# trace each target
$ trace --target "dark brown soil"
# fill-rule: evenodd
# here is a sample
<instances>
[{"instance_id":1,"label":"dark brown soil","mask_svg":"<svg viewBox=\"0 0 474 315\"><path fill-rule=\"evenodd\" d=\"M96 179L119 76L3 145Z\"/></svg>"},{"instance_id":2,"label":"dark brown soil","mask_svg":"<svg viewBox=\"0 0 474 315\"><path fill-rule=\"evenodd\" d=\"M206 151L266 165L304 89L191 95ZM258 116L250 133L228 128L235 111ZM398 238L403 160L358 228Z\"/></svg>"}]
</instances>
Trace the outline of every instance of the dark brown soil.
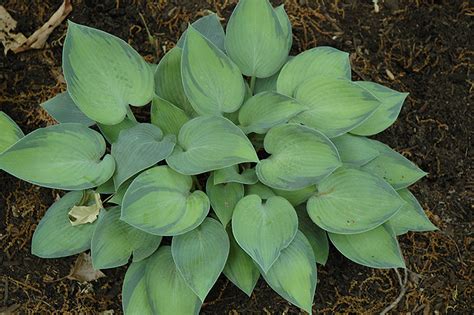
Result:
<instances>
[{"instance_id":1,"label":"dark brown soil","mask_svg":"<svg viewBox=\"0 0 474 315\"><path fill-rule=\"evenodd\" d=\"M473 54L472 18L474 9L467 1L410 1L384 0L380 13L374 13L371 1L343 1L289 0L285 3L294 27L294 53L319 45L330 45L351 53L355 78L375 81L410 94L397 123L378 137L407 156L430 174L412 188L433 222L441 229L437 232L409 234L400 238L409 271L409 280L406 293L394 311L430 314L434 312L467 314L473 311L473 195L471 134L473 124L470 93L473 88L471 61ZM30 255L30 242L34 228L58 192L32 186L1 172L0 188L0 310L5 307L24 313L53 312L96 313L111 309L121 314L121 285L125 268L105 270L106 278L87 284L64 279L76 258L45 260ZM212 9L226 20L236 2L224 0L188 1L168 0L152 1L132 0L76 0L69 19L104 30L125 39L150 61L158 61L153 44L148 41L141 13L158 43L158 55L171 48L188 23ZM38 105L65 88L61 75L61 49L66 29L63 24L49 37L50 48L14 55L0 56L0 108L17 121L25 132L53 123ZM327 266L319 268L319 280L314 308L318 312L378 313L393 302L401 291L394 270L374 270L353 264L332 249ZM202 312L208 314L267 313L299 313L297 309L278 296L261 280L250 299L222 277L202 307ZM0 2L19 23L18 30L28 35L45 22L62 1L58 0L39 1L8 0Z\"/></svg>"}]
</instances>

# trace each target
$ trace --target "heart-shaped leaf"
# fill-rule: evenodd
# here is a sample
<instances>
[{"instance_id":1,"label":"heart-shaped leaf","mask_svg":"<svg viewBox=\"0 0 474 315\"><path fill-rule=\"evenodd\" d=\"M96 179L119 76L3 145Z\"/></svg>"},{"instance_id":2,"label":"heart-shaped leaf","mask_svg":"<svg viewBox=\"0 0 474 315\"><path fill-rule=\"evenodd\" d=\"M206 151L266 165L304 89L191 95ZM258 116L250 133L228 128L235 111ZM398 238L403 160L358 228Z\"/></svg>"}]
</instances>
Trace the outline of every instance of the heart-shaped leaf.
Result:
<instances>
[{"instance_id":1,"label":"heart-shaped leaf","mask_svg":"<svg viewBox=\"0 0 474 315\"><path fill-rule=\"evenodd\" d=\"M202 115L219 115L236 111L241 105L243 101L245 93L245 84L239 69L223 52L191 26L189 25L184 46L181 65L184 90L192 106L196 112Z\"/></svg>"},{"instance_id":2,"label":"heart-shaped leaf","mask_svg":"<svg viewBox=\"0 0 474 315\"><path fill-rule=\"evenodd\" d=\"M115 143L118 139L119 135L121 131L129 129L137 125L137 122L127 117L125 117L120 123L113 125L106 125L98 123L97 124L100 130L107 142L111 144Z\"/></svg>"},{"instance_id":3,"label":"heart-shaped leaf","mask_svg":"<svg viewBox=\"0 0 474 315\"><path fill-rule=\"evenodd\" d=\"M190 192L192 185L192 180L191 176L182 175L174 171L167 166L157 166L141 173L131 184L126 192L122 202L122 214L121 219L131 225L151 234L166 236L182 234L193 229L203 222L209 211L210 205L208 197L201 191Z\"/></svg>"},{"instance_id":4,"label":"heart-shaped leaf","mask_svg":"<svg viewBox=\"0 0 474 315\"><path fill-rule=\"evenodd\" d=\"M353 136L349 134L345 134L338 137L332 139L332 141L335 145L340 155L342 162L348 164L352 166L361 166L367 163L376 158L379 154L378 150L374 148L370 140L364 137Z\"/></svg>"},{"instance_id":5,"label":"heart-shaped leaf","mask_svg":"<svg viewBox=\"0 0 474 315\"><path fill-rule=\"evenodd\" d=\"M116 168L114 176L114 182L116 190L129 178L143 170L154 165L163 160L170 155L174 147L176 139L174 135L163 136L163 134L159 128L151 124L142 123L121 132L116 142L112 144L111 153L116 162Z\"/></svg>"},{"instance_id":6,"label":"heart-shaped leaf","mask_svg":"<svg viewBox=\"0 0 474 315\"><path fill-rule=\"evenodd\" d=\"M7 115L2 111L0 111L0 130L2 131L0 134L0 154L19 140L24 136L23 132L13 120Z\"/></svg>"},{"instance_id":7,"label":"heart-shaped leaf","mask_svg":"<svg viewBox=\"0 0 474 315\"><path fill-rule=\"evenodd\" d=\"M240 0L233 12L227 24L225 43L226 50L231 59L238 65L243 74L260 78L269 77L279 70L287 58L290 47L288 40L291 35L291 30L288 29L288 22L284 21L284 17L281 12L276 13L268 0L262 0L258 1L250 0Z\"/></svg>"},{"instance_id":8,"label":"heart-shaped leaf","mask_svg":"<svg viewBox=\"0 0 474 315\"><path fill-rule=\"evenodd\" d=\"M230 227L228 227L227 231L230 242L230 249L229 256L223 271L226 277L240 289L250 297L253 290L258 280L260 273L252 258L245 253L236 242Z\"/></svg>"},{"instance_id":9,"label":"heart-shaped leaf","mask_svg":"<svg viewBox=\"0 0 474 315\"><path fill-rule=\"evenodd\" d=\"M177 268L188 285L199 297L203 301L223 270L229 253L229 240L226 232L223 226L217 221L211 218L206 218L200 226L193 230L181 235L175 236L172 242L172 255Z\"/></svg>"},{"instance_id":10,"label":"heart-shaped leaf","mask_svg":"<svg viewBox=\"0 0 474 315\"><path fill-rule=\"evenodd\" d=\"M309 199L307 205L308 214L315 223L322 228L327 231L340 234L348 234L361 233L373 229L385 222L397 212L405 203L390 185L377 176L360 170L348 168L341 168L322 181L318 186L318 193Z\"/></svg>"},{"instance_id":11,"label":"heart-shaped leaf","mask_svg":"<svg viewBox=\"0 0 474 315\"><path fill-rule=\"evenodd\" d=\"M291 118L304 111L306 107L298 103L295 99L273 92L262 92L252 97L246 101L239 111L239 120L240 126L244 131L246 133L255 133L264 134L272 127L286 122Z\"/></svg>"},{"instance_id":12,"label":"heart-shaped leaf","mask_svg":"<svg viewBox=\"0 0 474 315\"><path fill-rule=\"evenodd\" d=\"M369 92L365 89L354 83L348 80L342 79L333 79L322 76L316 76L307 80L298 87L295 93L295 98L302 104L310 108L292 119L292 121L304 124L319 130L329 137L332 138L339 136L355 128L368 118L382 103Z\"/></svg>"},{"instance_id":13,"label":"heart-shaped leaf","mask_svg":"<svg viewBox=\"0 0 474 315\"><path fill-rule=\"evenodd\" d=\"M250 162L257 162L258 158L252 145L248 139L238 127L228 120L222 117L197 117L184 124L179 133L178 142L171 156L166 159L169 166L183 174L190 175L194 175L231 166L239 163Z\"/></svg>"},{"instance_id":14,"label":"heart-shaped leaf","mask_svg":"<svg viewBox=\"0 0 474 315\"><path fill-rule=\"evenodd\" d=\"M394 123L398 116L405 99L408 95L408 93L401 93L376 83L363 81L355 83L366 89L382 101L382 105L365 121L350 132L354 134L367 136L376 134L384 130Z\"/></svg>"},{"instance_id":15,"label":"heart-shaped leaf","mask_svg":"<svg viewBox=\"0 0 474 315\"><path fill-rule=\"evenodd\" d=\"M151 257L146 260L147 264L145 274L146 289L151 303L153 314L198 314L202 303L197 296L186 283L181 274L177 269L173 258L170 246L162 246Z\"/></svg>"},{"instance_id":16,"label":"heart-shaped leaf","mask_svg":"<svg viewBox=\"0 0 474 315\"><path fill-rule=\"evenodd\" d=\"M214 184L214 173L208 179L206 185L206 192L209 198L212 208L221 222L224 227L230 222L235 206L240 199L244 197L244 186L239 183L234 183Z\"/></svg>"},{"instance_id":17,"label":"heart-shaped leaf","mask_svg":"<svg viewBox=\"0 0 474 315\"><path fill-rule=\"evenodd\" d=\"M276 195L280 196L288 200L295 207L307 201L309 197L311 197L317 190L316 185L313 185L300 189L292 191L276 189L273 189Z\"/></svg>"},{"instance_id":18,"label":"heart-shaped leaf","mask_svg":"<svg viewBox=\"0 0 474 315\"><path fill-rule=\"evenodd\" d=\"M282 250L280 255L268 272L262 274L265 280L270 286L274 290L286 300L312 314L312 305L316 287L317 279L316 263L312 248L304 234L298 231L295 237L288 247Z\"/></svg>"},{"instance_id":19,"label":"heart-shaped leaf","mask_svg":"<svg viewBox=\"0 0 474 315\"><path fill-rule=\"evenodd\" d=\"M366 171L377 175L381 177L396 189L406 188L414 183L423 177L427 175L427 173L423 171L412 162L397 152L393 150L388 146L376 140L371 140L372 146L380 152L379 156L363 166L362 169Z\"/></svg>"},{"instance_id":20,"label":"heart-shaped leaf","mask_svg":"<svg viewBox=\"0 0 474 315\"><path fill-rule=\"evenodd\" d=\"M45 215L41 220L35 230L32 241L32 254L42 258L59 258L74 255L82 252L90 248L92 236L97 223L72 226L68 217L68 212L75 206L80 203L84 196L84 191L74 191L66 194L52 205L47 211Z\"/></svg>"},{"instance_id":21,"label":"heart-shaped leaf","mask_svg":"<svg viewBox=\"0 0 474 315\"><path fill-rule=\"evenodd\" d=\"M188 115L181 109L169 102L165 100L158 97L154 97L152 102L151 111L151 122L162 130L165 135L171 134L178 135L181 128L189 119Z\"/></svg>"},{"instance_id":22,"label":"heart-shaped leaf","mask_svg":"<svg viewBox=\"0 0 474 315\"><path fill-rule=\"evenodd\" d=\"M277 86L276 91L281 94L287 95L293 97L297 89L301 85L307 80L316 76L336 79L339 78L351 80L351 68L349 58L349 54L331 47L322 46L305 51L288 61L281 70L277 80Z\"/></svg>"},{"instance_id":23,"label":"heart-shaped leaf","mask_svg":"<svg viewBox=\"0 0 474 315\"><path fill-rule=\"evenodd\" d=\"M349 259L359 264L373 268L378 268L382 269L391 268L405 268L405 263L398 244L397 240L393 231L389 225L384 224L372 230L363 233L353 234L342 234L328 233L330 239L339 252Z\"/></svg>"},{"instance_id":24,"label":"heart-shaped leaf","mask_svg":"<svg viewBox=\"0 0 474 315\"><path fill-rule=\"evenodd\" d=\"M187 97L184 90L181 71L182 53L182 48L175 47L165 54L159 63L154 74L155 82L155 94L160 98L169 102L184 111L186 115L191 117L196 114Z\"/></svg>"},{"instance_id":25,"label":"heart-shaped leaf","mask_svg":"<svg viewBox=\"0 0 474 315\"><path fill-rule=\"evenodd\" d=\"M77 24L69 21L68 30L64 44L63 55L63 70L69 93L73 101L86 116L93 120L103 124L112 125L120 123L126 115L129 104L136 106L142 106L151 101L153 94L153 86L154 82L152 69L132 47L122 40L112 35L99 30Z\"/></svg>"},{"instance_id":26,"label":"heart-shaped leaf","mask_svg":"<svg viewBox=\"0 0 474 315\"><path fill-rule=\"evenodd\" d=\"M214 171L214 184L233 183L239 183L247 185L255 184L258 180L257 175L256 177L255 169L251 168L245 169L240 174L238 169L238 165L234 165L229 167L228 167Z\"/></svg>"},{"instance_id":27,"label":"heart-shaped leaf","mask_svg":"<svg viewBox=\"0 0 474 315\"><path fill-rule=\"evenodd\" d=\"M405 205L387 222L393 229L396 235L400 235L404 234L409 231L433 231L438 229L428 218L425 213L423 209L415 197L407 188L397 191L402 198L402 199L406 201Z\"/></svg>"},{"instance_id":28,"label":"heart-shaped leaf","mask_svg":"<svg viewBox=\"0 0 474 315\"><path fill-rule=\"evenodd\" d=\"M89 118L83 113L79 109L70 97L68 92L63 92L56 95L56 96L41 104L41 107L47 111L50 116L60 123L79 123L83 124L87 126L91 126L95 124L95 122Z\"/></svg>"},{"instance_id":29,"label":"heart-shaped leaf","mask_svg":"<svg viewBox=\"0 0 474 315\"><path fill-rule=\"evenodd\" d=\"M277 196L269 197L264 203L258 195L250 195L241 199L236 205L232 219L232 228L235 239L242 249L261 267L264 272L267 272L279 256L281 251L289 245L295 236L298 228L298 219L295 211L291 204L285 199Z\"/></svg>"},{"instance_id":30,"label":"heart-shaped leaf","mask_svg":"<svg viewBox=\"0 0 474 315\"><path fill-rule=\"evenodd\" d=\"M299 230L305 235L309 242L313 250L315 258L317 263L325 265L327 261L329 253L329 245L326 231L325 231L319 227L312 221L307 212L306 207L301 206L296 208L296 211L298 216Z\"/></svg>"},{"instance_id":31,"label":"heart-shaped leaf","mask_svg":"<svg viewBox=\"0 0 474 315\"><path fill-rule=\"evenodd\" d=\"M273 9L283 32L286 38L286 45L287 43L286 49L289 51L291 48L293 42L292 31L292 26L284 7L284 4L283 4Z\"/></svg>"},{"instance_id":32,"label":"heart-shaped leaf","mask_svg":"<svg viewBox=\"0 0 474 315\"><path fill-rule=\"evenodd\" d=\"M93 235L91 246L91 253L94 269L100 269L113 268L127 264L130 257L133 253L133 261L135 262L143 260L154 253L159 246L161 241L161 236L152 235L135 228L120 220L120 207L114 207L106 211L102 211L99 217L97 225Z\"/></svg>"},{"instance_id":33,"label":"heart-shaped leaf","mask_svg":"<svg viewBox=\"0 0 474 315\"><path fill-rule=\"evenodd\" d=\"M95 187L107 181L112 175L115 169L115 162L111 155L106 154L101 162L100 158L105 154L105 141L99 133L86 127L85 125L68 123L56 125L38 129L21 139L0 155L0 168L21 179L40 186L68 190L80 190Z\"/></svg>"},{"instance_id":34,"label":"heart-shaped leaf","mask_svg":"<svg viewBox=\"0 0 474 315\"><path fill-rule=\"evenodd\" d=\"M144 260L138 262L134 262L129 266L125 275L122 287L122 307L124 314L135 314L152 315L152 309L147 294L145 274L146 268L148 261Z\"/></svg>"},{"instance_id":35,"label":"heart-shaped leaf","mask_svg":"<svg viewBox=\"0 0 474 315\"><path fill-rule=\"evenodd\" d=\"M271 154L269 158L260 161L257 165L256 170L259 180L266 185L276 189L291 190L297 190L311 185L316 183L331 173L341 165L338 153L335 147L329 139L317 130L296 124L287 124L271 128L265 137L264 143L265 151Z\"/></svg>"},{"instance_id":36,"label":"heart-shaped leaf","mask_svg":"<svg viewBox=\"0 0 474 315\"><path fill-rule=\"evenodd\" d=\"M270 188L259 182L256 183L251 185L246 185L245 188L245 195L255 195L259 196L262 200L266 200L271 197L276 195L274 191Z\"/></svg>"},{"instance_id":37,"label":"heart-shaped leaf","mask_svg":"<svg viewBox=\"0 0 474 315\"><path fill-rule=\"evenodd\" d=\"M225 35L224 30L221 24L218 16L214 13L205 16L200 18L191 24L194 29L195 29L222 51L226 50L225 49L224 45ZM183 48L185 42L187 31L185 31L181 36L177 43L177 47Z\"/></svg>"}]
</instances>

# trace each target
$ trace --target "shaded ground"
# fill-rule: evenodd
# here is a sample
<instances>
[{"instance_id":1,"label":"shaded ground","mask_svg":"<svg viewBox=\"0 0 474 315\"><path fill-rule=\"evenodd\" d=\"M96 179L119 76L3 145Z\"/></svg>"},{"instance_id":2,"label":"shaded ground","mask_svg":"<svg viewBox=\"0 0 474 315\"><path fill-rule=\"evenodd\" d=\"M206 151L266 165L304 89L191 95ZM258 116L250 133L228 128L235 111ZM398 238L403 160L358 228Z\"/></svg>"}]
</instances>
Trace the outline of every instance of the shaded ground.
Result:
<instances>
[{"instance_id":1,"label":"shaded ground","mask_svg":"<svg viewBox=\"0 0 474 315\"><path fill-rule=\"evenodd\" d=\"M397 311L429 314L435 311L466 314L472 312L473 272L472 195L473 184L470 141L473 122L469 95L473 88L471 61L473 55L472 30L473 7L469 8L468 1L438 1L434 4L423 4L419 1L384 0L379 14L374 13L371 2L330 1L290 0L285 2L294 28L294 53L319 45L330 45L351 53L354 78L376 81L398 90L411 92L397 123L378 137L414 161L431 174L412 189L434 223L441 228L439 232L410 234L399 239L410 271L406 294L396 307ZM15 180L5 173L0 173L0 307L11 307L21 312L73 312L96 313L110 309L120 314L120 289L125 268L105 270L107 277L90 284L83 284L61 278L67 275L75 258L44 260L30 255L30 241L34 228L57 193ZM236 1L213 0L107 1L77 0L69 19L104 30L125 39L150 61L158 60L152 43L147 42L146 32L139 13L143 14L145 21L159 44L159 56L171 48L188 23L212 10L227 20ZM66 88L60 75L62 44L66 29L63 24L49 38L50 48L16 55L0 56L0 108L15 119L25 132L53 123L37 105ZM400 289L394 270L373 270L352 264L333 249L326 267L319 268L319 280L314 307L317 312L344 312L371 313L380 312L398 296ZM268 313L297 313L298 309L288 304L261 281L250 299L221 277L201 310L205 314ZM19 23L18 30L28 35L45 22L60 4L61 0L35 1L9 0L1 2Z\"/></svg>"}]
</instances>

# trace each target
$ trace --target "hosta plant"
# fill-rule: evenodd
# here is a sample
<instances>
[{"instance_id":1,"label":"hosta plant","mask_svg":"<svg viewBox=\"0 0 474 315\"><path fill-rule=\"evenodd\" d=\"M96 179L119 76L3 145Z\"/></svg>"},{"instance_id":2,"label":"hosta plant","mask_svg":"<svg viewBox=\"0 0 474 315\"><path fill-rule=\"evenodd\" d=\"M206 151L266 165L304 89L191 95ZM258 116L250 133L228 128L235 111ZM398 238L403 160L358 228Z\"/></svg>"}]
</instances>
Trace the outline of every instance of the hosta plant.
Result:
<instances>
[{"instance_id":1,"label":"hosta plant","mask_svg":"<svg viewBox=\"0 0 474 315\"><path fill-rule=\"evenodd\" d=\"M427 174L410 161L381 142L367 138L388 128L396 119L407 95L372 82L352 81L348 54L330 47L317 47L289 57L292 40L291 25L283 6L273 8L267 0L240 0L229 20L225 32L215 14L205 16L189 26L174 48L168 51L157 65L149 64L126 42L110 34L70 22L63 50L63 70L68 89L42 105L59 123L24 135L15 123L3 113L0 117L0 169L35 185L68 191L48 209L33 235L32 252L39 257L58 258L90 250L94 268L103 269L129 264L123 285L122 300L125 314L196 314L221 273L249 296L260 276L279 294L293 304L311 313L317 280L317 263L326 264L329 240L346 258L362 265L377 268L404 268L405 264L396 237L409 231L435 230L408 187ZM151 122L137 122L132 109L151 104Z\"/></svg>"}]
</instances>

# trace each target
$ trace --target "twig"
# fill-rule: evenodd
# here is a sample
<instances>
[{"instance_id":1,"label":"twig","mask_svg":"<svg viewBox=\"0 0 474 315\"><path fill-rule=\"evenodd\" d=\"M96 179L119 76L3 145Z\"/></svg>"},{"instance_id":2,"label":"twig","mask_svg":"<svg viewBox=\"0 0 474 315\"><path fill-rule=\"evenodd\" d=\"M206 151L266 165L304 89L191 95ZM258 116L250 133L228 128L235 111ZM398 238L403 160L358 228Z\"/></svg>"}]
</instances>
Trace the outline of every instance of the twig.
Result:
<instances>
[{"instance_id":1,"label":"twig","mask_svg":"<svg viewBox=\"0 0 474 315\"><path fill-rule=\"evenodd\" d=\"M404 268L404 279L401 278L400 274L397 269L394 269L398 278L401 289L399 296L388 306L380 313L380 315L384 315L397 306L400 301L404 296L406 292L407 288L406 286L408 278L408 273L406 268Z\"/></svg>"}]
</instances>

